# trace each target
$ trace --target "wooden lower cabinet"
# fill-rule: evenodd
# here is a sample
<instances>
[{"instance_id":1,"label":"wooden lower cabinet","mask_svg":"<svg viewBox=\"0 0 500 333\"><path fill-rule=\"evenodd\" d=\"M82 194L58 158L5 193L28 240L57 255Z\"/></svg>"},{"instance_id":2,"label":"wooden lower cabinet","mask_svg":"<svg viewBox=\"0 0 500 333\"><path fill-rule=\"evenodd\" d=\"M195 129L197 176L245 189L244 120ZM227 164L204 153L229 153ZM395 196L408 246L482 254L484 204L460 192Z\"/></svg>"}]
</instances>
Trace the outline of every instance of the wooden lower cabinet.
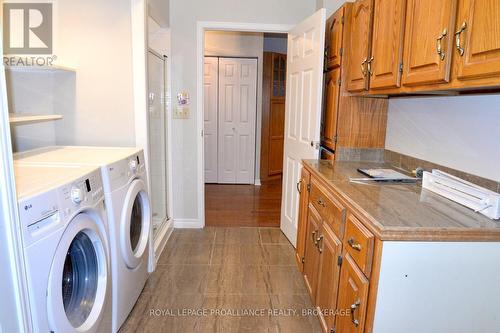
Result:
<instances>
[{"instance_id":1,"label":"wooden lower cabinet","mask_svg":"<svg viewBox=\"0 0 500 333\"><path fill-rule=\"evenodd\" d=\"M360 333L364 332L365 320L367 306L369 282L362 272L357 266L351 256L347 254L344 259L340 280L340 291L338 299L338 310L348 310L349 316L345 315L337 317L336 330L339 333Z\"/></svg>"},{"instance_id":2,"label":"wooden lower cabinet","mask_svg":"<svg viewBox=\"0 0 500 333\"><path fill-rule=\"evenodd\" d=\"M304 168L302 168L301 175L301 179L297 185L297 189L300 193L299 210L298 218L300 222L301 221L306 219L308 214L309 194L308 190L310 182L310 173ZM300 272L303 272L304 267L305 255L305 243L306 223L299 223L297 233L296 256L296 261Z\"/></svg>"},{"instance_id":3,"label":"wooden lower cabinet","mask_svg":"<svg viewBox=\"0 0 500 333\"><path fill-rule=\"evenodd\" d=\"M335 317L339 284L340 272L340 264L339 259L342 253L342 243L332 231L324 224L320 233L318 246L320 254L319 264L318 281L316 295L316 304L319 309L321 325L325 332L330 332L335 326Z\"/></svg>"},{"instance_id":4,"label":"wooden lower cabinet","mask_svg":"<svg viewBox=\"0 0 500 333\"><path fill-rule=\"evenodd\" d=\"M305 236L305 247L303 272L306 286L314 302L317 288L319 257L319 252L317 247L321 221L319 215L313 206L309 205L307 217L307 224Z\"/></svg>"}]
</instances>

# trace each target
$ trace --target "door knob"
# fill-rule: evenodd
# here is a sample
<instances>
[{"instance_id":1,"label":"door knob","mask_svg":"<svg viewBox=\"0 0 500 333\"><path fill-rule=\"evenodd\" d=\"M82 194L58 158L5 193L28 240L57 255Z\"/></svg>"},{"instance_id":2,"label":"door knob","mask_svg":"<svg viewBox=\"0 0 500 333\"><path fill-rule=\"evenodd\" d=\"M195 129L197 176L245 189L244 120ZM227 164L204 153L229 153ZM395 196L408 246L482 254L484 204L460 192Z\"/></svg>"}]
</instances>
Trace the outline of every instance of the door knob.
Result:
<instances>
[{"instance_id":1,"label":"door knob","mask_svg":"<svg viewBox=\"0 0 500 333\"><path fill-rule=\"evenodd\" d=\"M316 148L314 149L319 149L320 147L320 142L316 141L311 141L310 143L311 147Z\"/></svg>"}]
</instances>

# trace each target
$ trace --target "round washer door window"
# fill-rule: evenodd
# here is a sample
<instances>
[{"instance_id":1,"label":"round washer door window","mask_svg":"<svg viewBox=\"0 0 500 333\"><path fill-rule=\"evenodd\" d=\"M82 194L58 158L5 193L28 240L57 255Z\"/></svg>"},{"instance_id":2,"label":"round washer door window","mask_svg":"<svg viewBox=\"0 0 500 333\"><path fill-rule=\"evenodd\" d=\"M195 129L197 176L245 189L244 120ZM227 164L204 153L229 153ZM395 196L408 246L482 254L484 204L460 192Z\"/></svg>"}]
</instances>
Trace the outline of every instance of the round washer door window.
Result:
<instances>
[{"instance_id":1,"label":"round washer door window","mask_svg":"<svg viewBox=\"0 0 500 333\"><path fill-rule=\"evenodd\" d=\"M88 318L94 305L98 286L98 274L97 253L91 240L87 234L81 231L76 235L69 248L64 265L62 277L62 295L64 308L68 319L73 327L80 327Z\"/></svg>"},{"instance_id":2,"label":"round washer door window","mask_svg":"<svg viewBox=\"0 0 500 333\"><path fill-rule=\"evenodd\" d=\"M120 241L122 253L125 263L130 269L134 269L140 264L143 257L148 248L151 224L151 211L150 202L145 183L141 179L136 179L131 184L126 195L124 207L122 213L122 219L120 227Z\"/></svg>"},{"instance_id":3,"label":"round washer door window","mask_svg":"<svg viewBox=\"0 0 500 333\"><path fill-rule=\"evenodd\" d=\"M96 215L89 213L79 213L70 223L64 232L59 243L51 266L47 296L47 307L49 323L53 332L94 332L98 330L104 314L104 306L109 300L109 262L106 237L102 230L102 221Z\"/></svg>"}]
</instances>

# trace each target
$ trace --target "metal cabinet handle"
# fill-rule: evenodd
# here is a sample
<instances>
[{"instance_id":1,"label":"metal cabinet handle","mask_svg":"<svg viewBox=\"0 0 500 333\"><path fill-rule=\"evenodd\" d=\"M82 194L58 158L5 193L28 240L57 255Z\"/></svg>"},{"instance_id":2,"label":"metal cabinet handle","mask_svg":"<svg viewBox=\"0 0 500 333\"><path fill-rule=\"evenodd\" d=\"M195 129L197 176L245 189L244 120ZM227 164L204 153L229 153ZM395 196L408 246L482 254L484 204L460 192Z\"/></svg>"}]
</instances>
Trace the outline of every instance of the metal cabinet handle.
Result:
<instances>
[{"instance_id":1,"label":"metal cabinet handle","mask_svg":"<svg viewBox=\"0 0 500 333\"><path fill-rule=\"evenodd\" d=\"M362 61L361 66L361 70L364 78L365 76L366 78L367 73L365 69L365 64L367 63L368 59L366 58Z\"/></svg>"},{"instance_id":2,"label":"metal cabinet handle","mask_svg":"<svg viewBox=\"0 0 500 333\"><path fill-rule=\"evenodd\" d=\"M301 187L302 179L298 181L296 185L297 190L300 195L301 193Z\"/></svg>"},{"instance_id":3,"label":"metal cabinet handle","mask_svg":"<svg viewBox=\"0 0 500 333\"><path fill-rule=\"evenodd\" d=\"M372 68L372 62L374 61L374 57L373 56L368 60L367 61L367 71L368 75L372 76L373 75Z\"/></svg>"},{"instance_id":4,"label":"metal cabinet handle","mask_svg":"<svg viewBox=\"0 0 500 333\"><path fill-rule=\"evenodd\" d=\"M312 239L314 243L315 246L317 246L317 240L315 236L316 236L317 230L316 231L312 231Z\"/></svg>"},{"instance_id":5,"label":"metal cabinet handle","mask_svg":"<svg viewBox=\"0 0 500 333\"><path fill-rule=\"evenodd\" d=\"M463 47L462 49L461 42L461 37L460 39L462 32L464 32L465 31L467 27L467 23L464 21L461 26L459 30L455 32L456 42L456 48L460 56L463 56L465 51Z\"/></svg>"},{"instance_id":6,"label":"metal cabinet handle","mask_svg":"<svg viewBox=\"0 0 500 333\"><path fill-rule=\"evenodd\" d=\"M357 299L351 306L351 320L355 327L359 326L359 320L355 318L355 310L359 307L361 303L360 299Z\"/></svg>"},{"instance_id":7,"label":"metal cabinet handle","mask_svg":"<svg viewBox=\"0 0 500 333\"><path fill-rule=\"evenodd\" d=\"M442 48L442 41L447 34L447 29L444 29L442 33L438 36L437 41L437 45L436 47L437 53L440 57L441 60L444 60L446 55Z\"/></svg>"},{"instance_id":8,"label":"metal cabinet handle","mask_svg":"<svg viewBox=\"0 0 500 333\"><path fill-rule=\"evenodd\" d=\"M351 239L348 239L348 243L350 246L352 248L358 251L361 251L362 247L361 244L357 243L356 244L353 238L349 238Z\"/></svg>"},{"instance_id":9,"label":"metal cabinet handle","mask_svg":"<svg viewBox=\"0 0 500 333\"><path fill-rule=\"evenodd\" d=\"M323 240L324 236L322 234L321 236L317 238L317 247L319 252L322 253L323 251Z\"/></svg>"}]
</instances>

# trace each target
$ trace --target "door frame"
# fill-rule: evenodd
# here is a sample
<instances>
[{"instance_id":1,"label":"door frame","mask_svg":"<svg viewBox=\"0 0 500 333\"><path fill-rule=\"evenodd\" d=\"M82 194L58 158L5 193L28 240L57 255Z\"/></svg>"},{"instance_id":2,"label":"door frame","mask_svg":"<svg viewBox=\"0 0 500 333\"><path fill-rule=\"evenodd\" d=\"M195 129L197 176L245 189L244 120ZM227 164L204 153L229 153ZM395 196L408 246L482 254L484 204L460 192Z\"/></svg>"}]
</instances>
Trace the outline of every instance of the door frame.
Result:
<instances>
[{"instance_id":1,"label":"door frame","mask_svg":"<svg viewBox=\"0 0 500 333\"><path fill-rule=\"evenodd\" d=\"M197 193L199 194L198 207L198 219L197 223L189 226L195 228L203 228L205 225L205 193L204 189L205 185L204 180L204 140L203 136L204 122L204 96L203 91L204 69L204 58L205 32L210 31L254 32L269 33L280 33L287 34L295 25L283 24L249 23L227 22L205 21L197 21L197 36L196 40L197 46L197 84L196 94L197 98L196 103L197 143Z\"/></svg>"}]
</instances>

